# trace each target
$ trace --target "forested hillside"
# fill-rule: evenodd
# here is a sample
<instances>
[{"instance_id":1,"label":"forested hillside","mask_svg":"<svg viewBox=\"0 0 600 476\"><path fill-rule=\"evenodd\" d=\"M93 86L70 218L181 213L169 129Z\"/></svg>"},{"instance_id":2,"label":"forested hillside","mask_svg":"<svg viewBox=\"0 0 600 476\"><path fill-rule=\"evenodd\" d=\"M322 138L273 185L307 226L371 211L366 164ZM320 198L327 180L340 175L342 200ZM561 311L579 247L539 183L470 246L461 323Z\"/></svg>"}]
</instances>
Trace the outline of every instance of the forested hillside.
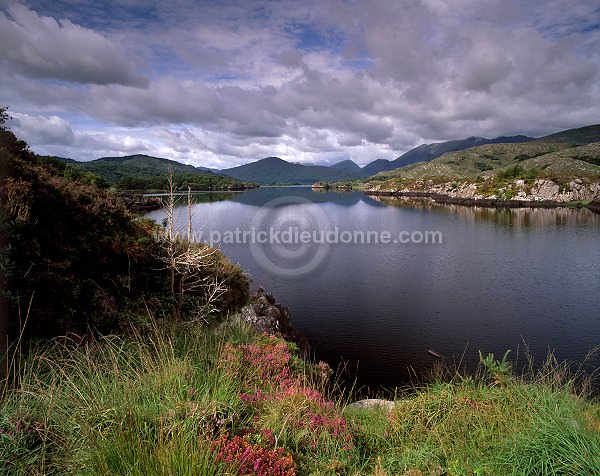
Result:
<instances>
[{"instance_id":1,"label":"forested hillside","mask_svg":"<svg viewBox=\"0 0 600 476\"><path fill-rule=\"evenodd\" d=\"M13 338L23 331L24 337L51 336L68 332L113 331L149 315L156 318L183 315L194 306L194 297L185 302L172 290L179 289L180 281L171 283L170 265L166 257L168 246L160 226L145 220L137 220L129 213L119 197L108 190L96 175L83 172L61 161L38 157L29 150L26 144L3 127L0 131L0 161L2 173L0 188L2 239L0 262L4 274L2 290L6 311L10 317L8 332ZM227 285L227 292L221 296L217 306L223 313L241 304L246 300L247 283L240 270L230 265L216 250L201 270L206 276L214 275Z\"/></svg>"}]
</instances>

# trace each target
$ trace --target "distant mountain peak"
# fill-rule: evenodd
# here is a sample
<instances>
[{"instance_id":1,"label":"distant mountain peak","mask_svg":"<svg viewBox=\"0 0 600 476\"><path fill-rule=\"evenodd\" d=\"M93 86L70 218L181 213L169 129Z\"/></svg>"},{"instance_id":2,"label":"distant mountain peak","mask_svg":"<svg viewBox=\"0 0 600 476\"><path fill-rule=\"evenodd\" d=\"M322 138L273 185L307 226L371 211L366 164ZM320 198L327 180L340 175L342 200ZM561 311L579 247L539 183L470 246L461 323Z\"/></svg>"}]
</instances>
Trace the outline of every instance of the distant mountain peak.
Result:
<instances>
[{"instance_id":1,"label":"distant mountain peak","mask_svg":"<svg viewBox=\"0 0 600 476\"><path fill-rule=\"evenodd\" d=\"M323 166L291 163L277 157L269 157L247 164L240 166L221 170L222 174L245 181L264 183L311 184L315 182L322 181L331 182L356 179L361 178L360 174L353 171L341 168L339 169Z\"/></svg>"},{"instance_id":2,"label":"distant mountain peak","mask_svg":"<svg viewBox=\"0 0 600 476\"><path fill-rule=\"evenodd\" d=\"M361 167L353 161L349 159L346 159L330 166L330 168L341 169L346 170L350 170L354 171L358 173L361 171Z\"/></svg>"},{"instance_id":3,"label":"distant mountain peak","mask_svg":"<svg viewBox=\"0 0 600 476\"><path fill-rule=\"evenodd\" d=\"M429 162L442 155L448 152L453 152L468 149L475 146L498 143L519 143L534 140L532 137L522 136L502 137L498 137L494 139L488 139L484 137L473 136L460 140L452 140L444 142L428 144L423 144L407 152L393 161L392 169L420 162Z\"/></svg>"}]
</instances>

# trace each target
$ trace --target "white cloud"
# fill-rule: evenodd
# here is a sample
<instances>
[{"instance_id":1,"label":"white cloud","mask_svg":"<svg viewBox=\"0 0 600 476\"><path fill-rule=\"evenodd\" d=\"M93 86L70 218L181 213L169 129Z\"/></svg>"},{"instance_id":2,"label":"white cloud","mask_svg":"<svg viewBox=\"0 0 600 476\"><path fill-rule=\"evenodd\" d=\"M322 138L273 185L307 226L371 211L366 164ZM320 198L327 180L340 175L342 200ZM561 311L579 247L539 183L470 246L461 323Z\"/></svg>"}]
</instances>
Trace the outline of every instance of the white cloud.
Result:
<instances>
[{"instance_id":1,"label":"white cloud","mask_svg":"<svg viewBox=\"0 0 600 476\"><path fill-rule=\"evenodd\" d=\"M75 136L71 127L68 122L55 115L47 117L39 116L33 116L16 112L11 112L12 120L8 122L11 130L19 137L25 140L31 145L72 145L75 139Z\"/></svg>"},{"instance_id":2,"label":"white cloud","mask_svg":"<svg viewBox=\"0 0 600 476\"><path fill-rule=\"evenodd\" d=\"M0 57L13 68L23 73L34 77L55 79L83 83L106 84L119 84L138 87L147 85L147 79L134 71L131 64L120 47L98 33L74 24L67 20L59 20L49 17L42 17L23 6L14 4L9 9L9 16L0 11Z\"/></svg>"},{"instance_id":3,"label":"white cloud","mask_svg":"<svg viewBox=\"0 0 600 476\"><path fill-rule=\"evenodd\" d=\"M103 5L82 0L82 7L70 12L61 1L31 0L31 5L43 4L45 17L19 7L11 11L12 17L0 16L0 25L10 27L25 46L19 57L0 48L5 58L0 84L14 110L46 117L53 115L69 119L76 139L64 152L76 157L76 144L84 148L86 157L101 156L108 150L126 153L146 151L206 166L227 167L275 154L292 161L316 163L351 158L362 164L380 157L393 158L421 143L478 135L493 136L517 134L539 135L597 122L600 115L600 31L594 30L600 16L585 0L544 2L515 0L391 1L386 0L279 2L197 2L182 0L167 4L155 1L144 15L144 2L115 0ZM127 87L143 76L138 67L126 60L125 51L136 51L145 62L152 80L145 89ZM57 83L35 79L53 70L53 77L87 84ZM86 58L98 60L106 70L96 75ZM98 135L90 138L90 119L99 128ZM81 12L95 9L88 23ZM54 54L58 59L55 65L43 63Z\"/></svg>"}]
</instances>

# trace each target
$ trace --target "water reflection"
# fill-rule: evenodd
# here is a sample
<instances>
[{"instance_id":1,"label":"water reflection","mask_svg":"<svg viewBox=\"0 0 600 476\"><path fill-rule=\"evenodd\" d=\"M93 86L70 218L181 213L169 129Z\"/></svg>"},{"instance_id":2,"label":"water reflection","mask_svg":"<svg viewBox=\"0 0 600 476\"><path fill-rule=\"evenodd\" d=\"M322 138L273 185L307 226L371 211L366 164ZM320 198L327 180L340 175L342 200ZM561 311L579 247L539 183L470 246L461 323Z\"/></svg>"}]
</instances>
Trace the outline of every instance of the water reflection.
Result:
<instances>
[{"instance_id":1,"label":"water reflection","mask_svg":"<svg viewBox=\"0 0 600 476\"><path fill-rule=\"evenodd\" d=\"M337 191L318 189L313 189L307 186L291 186L289 187L262 187L245 191L201 192L192 192L191 197L194 204L210 203L229 200L238 203L257 207L270 206L270 202L280 197L299 197L316 204L331 203L347 207L362 203L375 207L385 207L385 203L357 191ZM181 206L187 202L187 193L177 193L177 204ZM148 196L167 197L166 193L146 195Z\"/></svg>"},{"instance_id":2,"label":"water reflection","mask_svg":"<svg viewBox=\"0 0 600 476\"><path fill-rule=\"evenodd\" d=\"M585 207L581 209L564 207L554 208L500 208L469 206L449 204L439 204L428 198L396 197L373 197L373 199L386 205L399 208L416 209L431 212L436 212L454 215L459 219L474 222L483 220L491 222L502 227L515 228L542 228L549 227L600 226L600 214L593 212Z\"/></svg>"},{"instance_id":3,"label":"water reflection","mask_svg":"<svg viewBox=\"0 0 600 476\"><path fill-rule=\"evenodd\" d=\"M359 384L395 387L429 371L434 360L426 351L431 349L472 369L478 364L478 350L501 355L508 349L515 351L525 342L535 359L542 362L550 348L560 360L566 359L581 362L592 348L600 343L600 283L598 243L600 236L600 216L585 209L500 209L444 205L425 200L367 196L359 192L315 192L308 187L262 188L241 193L193 194L199 201L193 211L194 230L223 233L236 229L250 230L254 216L269 202L280 197L296 196L313 203L290 205L287 210L267 210L268 215L285 214L284 219L291 219L319 208L332 225L344 230L386 230L393 234L403 230L434 230L443 232L443 242L435 245L415 244L336 244L314 273L292 279L281 277L263 270L245 243L223 243L221 248L225 254L251 273L255 286L263 285L291 310L294 325L306 335L318 357L334 365L343 360L358 371ZM164 215L161 210L146 215L160 222ZM186 209L182 207L180 225L184 228L187 220Z\"/></svg>"},{"instance_id":4,"label":"water reflection","mask_svg":"<svg viewBox=\"0 0 600 476\"><path fill-rule=\"evenodd\" d=\"M237 195L234 199L237 203L241 203L258 207L268 205L272 201L282 197L299 197L316 204L331 203L346 207L350 207L362 202L368 205L376 207L385 207L384 204L368 196L361 192L351 191L353 192L324 191L322 190L316 191L308 187L262 187Z\"/></svg>"}]
</instances>

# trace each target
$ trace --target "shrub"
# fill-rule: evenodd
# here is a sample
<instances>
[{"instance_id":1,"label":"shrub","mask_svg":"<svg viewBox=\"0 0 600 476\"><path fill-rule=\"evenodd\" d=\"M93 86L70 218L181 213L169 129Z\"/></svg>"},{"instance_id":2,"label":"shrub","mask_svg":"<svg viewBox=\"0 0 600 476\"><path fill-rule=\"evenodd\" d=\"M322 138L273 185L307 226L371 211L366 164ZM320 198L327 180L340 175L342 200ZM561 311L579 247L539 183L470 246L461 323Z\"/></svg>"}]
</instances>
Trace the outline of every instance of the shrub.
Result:
<instances>
[{"instance_id":1,"label":"shrub","mask_svg":"<svg viewBox=\"0 0 600 476\"><path fill-rule=\"evenodd\" d=\"M1 290L8 302L12 339L19 335L19 316L28 318L22 338L49 337L70 332L112 332L121 330L150 317L167 317L197 310L207 294L196 293L183 303L172 296L163 259L165 249L156 241L157 227L146 222L135 220L119 197L104 188L104 184L94 175L79 171L55 158L39 158L10 132L2 129L0 133L0 169L4 174L0 179L0 236L5 241L0 249ZM214 310L226 315L244 304L248 298L248 281L240 268L231 263L216 249L202 272L208 281L215 276L227 289L214 304Z\"/></svg>"},{"instance_id":2,"label":"shrub","mask_svg":"<svg viewBox=\"0 0 600 476\"><path fill-rule=\"evenodd\" d=\"M266 431L274 433L277 444L288 448L301 471L308 473L317 464L314 458L333 458L341 468L350 465L354 444L350 426L340 414L338 406L313 387L310 378L314 374L316 384L323 381L317 375L325 372L324 364L313 366L304 363L294 355L287 343L273 336L263 335L246 344L234 345L230 343L225 346L219 365L226 375L237 376L240 390L239 397L244 404L251 423L245 430L244 434L261 435Z\"/></svg>"},{"instance_id":3,"label":"shrub","mask_svg":"<svg viewBox=\"0 0 600 476\"><path fill-rule=\"evenodd\" d=\"M540 170L536 168L526 169L520 164L516 164L499 171L495 176L496 180L503 182L512 181L518 179L524 179L527 183L531 183L540 175Z\"/></svg>"},{"instance_id":4,"label":"shrub","mask_svg":"<svg viewBox=\"0 0 600 476\"><path fill-rule=\"evenodd\" d=\"M500 180L512 180L517 178L526 170L520 165L515 163L515 165L508 167L504 170L500 171L496 174L496 178Z\"/></svg>"},{"instance_id":5,"label":"shrub","mask_svg":"<svg viewBox=\"0 0 600 476\"><path fill-rule=\"evenodd\" d=\"M587 162L594 165L600 166L600 156L596 155L584 154L581 154L574 156L573 159L582 161Z\"/></svg>"},{"instance_id":6,"label":"shrub","mask_svg":"<svg viewBox=\"0 0 600 476\"><path fill-rule=\"evenodd\" d=\"M500 361L496 360L491 353L484 357L480 350L479 355L480 362L485 370L493 379L494 384L505 385L512 377L512 366L511 362L507 360L510 350L508 350Z\"/></svg>"},{"instance_id":7,"label":"shrub","mask_svg":"<svg viewBox=\"0 0 600 476\"><path fill-rule=\"evenodd\" d=\"M481 162L476 162L475 165L480 171L485 171L492 170L493 168L493 167L485 163Z\"/></svg>"}]
</instances>

